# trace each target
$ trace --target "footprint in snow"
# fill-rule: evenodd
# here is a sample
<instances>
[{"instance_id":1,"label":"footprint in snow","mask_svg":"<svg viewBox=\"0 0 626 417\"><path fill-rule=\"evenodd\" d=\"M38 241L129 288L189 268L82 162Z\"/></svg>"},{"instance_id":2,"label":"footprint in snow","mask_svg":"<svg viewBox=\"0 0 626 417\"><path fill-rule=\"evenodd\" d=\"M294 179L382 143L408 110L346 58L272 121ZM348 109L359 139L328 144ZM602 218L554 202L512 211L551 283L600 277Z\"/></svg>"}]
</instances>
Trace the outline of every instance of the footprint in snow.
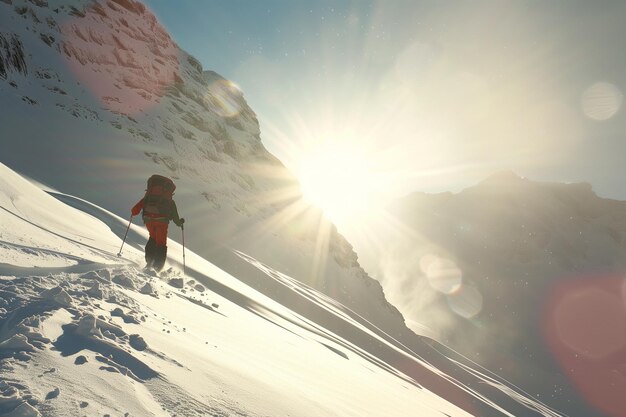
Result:
<instances>
[{"instance_id":1,"label":"footprint in snow","mask_svg":"<svg viewBox=\"0 0 626 417\"><path fill-rule=\"evenodd\" d=\"M51 391L47 394L45 398L46 400L50 400L56 398L60 395L60 390L58 387Z\"/></svg>"},{"instance_id":2,"label":"footprint in snow","mask_svg":"<svg viewBox=\"0 0 626 417\"><path fill-rule=\"evenodd\" d=\"M85 356L81 355L77 357L76 358L74 362L77 365L81 365L89 361L87 359Z\"/></svg>"}]
</instances>

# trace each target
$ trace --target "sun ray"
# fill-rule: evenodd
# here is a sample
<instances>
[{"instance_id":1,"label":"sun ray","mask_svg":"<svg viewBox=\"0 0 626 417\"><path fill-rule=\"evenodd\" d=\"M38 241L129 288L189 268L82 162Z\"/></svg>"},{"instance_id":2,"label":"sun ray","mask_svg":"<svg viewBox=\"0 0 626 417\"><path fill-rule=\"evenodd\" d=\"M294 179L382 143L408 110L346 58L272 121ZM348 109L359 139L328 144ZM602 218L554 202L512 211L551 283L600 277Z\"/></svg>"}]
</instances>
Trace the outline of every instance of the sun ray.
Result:
<instances>
[{"instance_id":1,"label":"sun ray","mask_svg":"<svg viewBox=\"0 0 626 417\"><path fill-rule=\"evenodd\" d=\"M327 265L330 239L331 230L331 226L329 222L324 222L320 220L316 240L314 256L312 260L313 264L311 269L312 271L311 276L312 286L316 287L320 281L324 280L325 274L325 270Z\"/></svg>"}]
</instances>

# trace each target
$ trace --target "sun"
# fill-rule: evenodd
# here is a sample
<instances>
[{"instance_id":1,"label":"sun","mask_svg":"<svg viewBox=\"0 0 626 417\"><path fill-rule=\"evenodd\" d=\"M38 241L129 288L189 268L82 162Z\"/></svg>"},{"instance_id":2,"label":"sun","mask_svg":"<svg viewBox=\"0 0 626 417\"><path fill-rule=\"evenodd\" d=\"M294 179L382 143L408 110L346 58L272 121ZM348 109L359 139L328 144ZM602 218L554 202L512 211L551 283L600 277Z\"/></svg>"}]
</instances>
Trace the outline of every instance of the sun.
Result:
<instances>
[{"instance_id":1,"label":"sun","mask_svg":"<svg viewBox=\"0 0 626 417\"><path fill-rule=\"evenodd\" d=\"M326 144L301 156L297 171L304 199L322 210L326 216L338 226L354 226L355 222L362 221L372 210L376 204L375 191L377 182L372 159L357 149L346 145L332 144Z\"/></svg>"}]
</instances>

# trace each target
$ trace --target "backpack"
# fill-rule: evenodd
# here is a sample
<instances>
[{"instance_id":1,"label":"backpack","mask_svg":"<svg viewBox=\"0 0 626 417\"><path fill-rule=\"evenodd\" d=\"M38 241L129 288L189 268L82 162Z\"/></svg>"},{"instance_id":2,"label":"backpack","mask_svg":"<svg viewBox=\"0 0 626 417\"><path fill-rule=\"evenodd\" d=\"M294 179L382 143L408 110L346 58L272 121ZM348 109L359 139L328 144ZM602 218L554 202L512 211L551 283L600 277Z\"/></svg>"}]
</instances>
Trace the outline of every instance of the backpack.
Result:
<instances>
[{"instance_id":1,"label":"backpack","mask_svg":"<svg viewBox=\"0 0 626 417\"><path fill-rule=\"evenodd\" d=\"M154 174L147 180L147 187L144 199L144 206L143 210L145 215L153 216L158 215L169 217L172 198L176 187L172 180L166 177Z\"/></svg>"}]
</instances>

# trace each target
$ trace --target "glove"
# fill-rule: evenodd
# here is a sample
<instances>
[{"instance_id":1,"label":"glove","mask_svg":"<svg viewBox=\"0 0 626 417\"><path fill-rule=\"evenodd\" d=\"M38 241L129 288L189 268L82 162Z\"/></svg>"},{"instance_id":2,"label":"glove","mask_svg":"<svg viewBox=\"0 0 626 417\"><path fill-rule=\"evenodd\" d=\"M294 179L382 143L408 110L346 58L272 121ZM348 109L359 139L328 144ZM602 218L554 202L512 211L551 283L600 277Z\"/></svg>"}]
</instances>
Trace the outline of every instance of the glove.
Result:
<instances>
[{"instance_id":1,"label":"glove","mask_svg":"<svg viewBox=\"0 0 626 417\"><path fill-rule=\"evenodd\" d=\"M184 218L180 218L177 224L180 227L184 224L185 220Z\"/></svg>"}]
</instances>

